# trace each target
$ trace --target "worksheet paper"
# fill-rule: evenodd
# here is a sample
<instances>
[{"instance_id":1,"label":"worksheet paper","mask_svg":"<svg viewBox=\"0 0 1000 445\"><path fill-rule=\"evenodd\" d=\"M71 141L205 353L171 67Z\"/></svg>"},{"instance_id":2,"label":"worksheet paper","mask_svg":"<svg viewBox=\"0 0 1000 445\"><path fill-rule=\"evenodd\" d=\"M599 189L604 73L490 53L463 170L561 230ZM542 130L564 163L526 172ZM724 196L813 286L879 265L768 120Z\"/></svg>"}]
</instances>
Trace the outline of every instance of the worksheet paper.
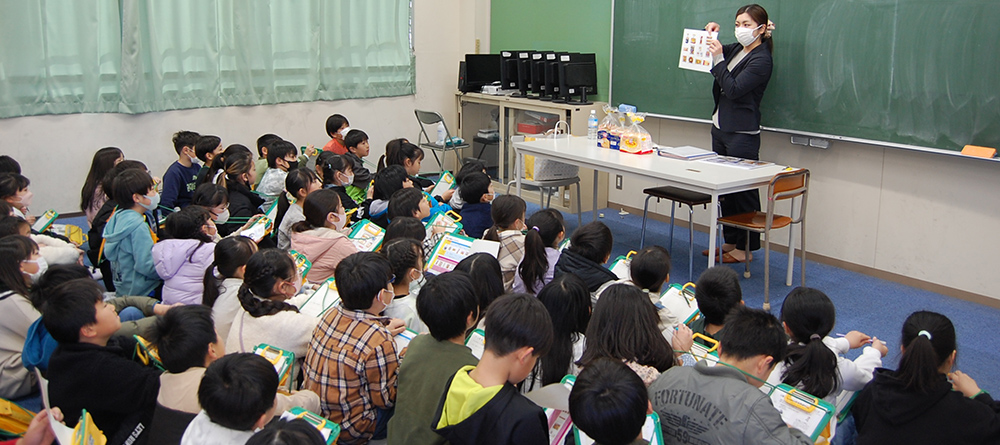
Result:
<instances>
[{"instance_id":1,"label":"worksheet paper","mask_svg":"<svg viewBox=\"0 0 1000 445\"><path fill-rule=\"evenodd\" d=\"M710 52L708 42L711 39L717 39L719 33L695 29L684 29L679 62L679 68L709 73L712 67L713 57Z\"/></svg>"}]
</instances>

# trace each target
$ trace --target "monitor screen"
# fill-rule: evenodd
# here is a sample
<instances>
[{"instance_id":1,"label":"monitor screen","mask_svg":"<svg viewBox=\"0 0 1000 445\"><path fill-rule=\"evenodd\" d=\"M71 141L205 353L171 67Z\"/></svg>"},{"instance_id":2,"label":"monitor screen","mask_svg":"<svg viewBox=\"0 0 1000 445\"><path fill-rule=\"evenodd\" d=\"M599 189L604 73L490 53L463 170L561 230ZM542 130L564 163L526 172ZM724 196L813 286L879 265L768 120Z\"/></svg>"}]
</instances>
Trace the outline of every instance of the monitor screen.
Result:
<instances>
[{"instance_id":1,"label":"monitor screen","mask_svg":"<svg viewBox=\"0 0 1000 445\"><path fill-rule=\"evenodd\" d=\"M501 80L502 55L498 54L468 54L465 56L466 66L466 81L471 86L479 87L493 83Z\"/></svg>"}]
</instances>

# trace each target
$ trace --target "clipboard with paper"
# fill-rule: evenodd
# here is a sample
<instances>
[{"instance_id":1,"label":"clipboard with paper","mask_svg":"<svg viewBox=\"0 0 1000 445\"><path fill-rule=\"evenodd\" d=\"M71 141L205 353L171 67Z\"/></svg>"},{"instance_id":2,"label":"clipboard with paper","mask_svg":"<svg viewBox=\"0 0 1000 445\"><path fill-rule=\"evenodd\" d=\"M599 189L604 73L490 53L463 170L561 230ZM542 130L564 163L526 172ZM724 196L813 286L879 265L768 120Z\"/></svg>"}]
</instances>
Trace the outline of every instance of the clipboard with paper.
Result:
<instances>
[{"instance_id":1,"label":"clipboard with paper","mask_svg":"<svg viewBox=\"0 0 1000 445\"><path fill-rule=\"evenodd\" d=\"M569 413L568 401L570 392L575 383L576 376L567 374L559 383L547 385L541 388L528 392L525 396L534 403L542 407L547 420L549 445L562 445L573 430L572 420Z\"/></svg>"},{"instance_id":2,"label":"clipboard with paper","mask_svg":"<svg viewBox=\"0 0 1000 445\"><path fill-rule=\"evenodd\" d=\"M458 221L461 221L461 216L454 212L452 209L447 212L433 214L425 225L426 233L426 238L430 238L433 234L434 227L440 227L444 229L444 233L451 234L459 234L464 226Z\"/></svg>"},{"instance_id":3,"label":"clipboard with paper","mask_svg":"<svg viewBox=\"0 0 1000 445\"><path fill-rule=\"evenodd\" d=\"M696 339L700 339L712 346L706 346L696 341L692 344L691 351L692 356L699 360L705 360L711 366L715 366L719 361L719 354L718 352L719 342L716 340L699 333L696 333L692 336Z\"/></svg>"},{"instance_id":4,"label":"clipboard with paper","mask_svg":"<svg viewBox=\"0 0 1000 445\"><path fill-rule=\"evenodd\" d=\"M322 316L330 309L340 302L340 297L335 284L335 279L331 277L320 285L306 301L302 303L299 309L300 313L318 318Z\"/></svg>"},{"instance_id":5,"label":"clipboard with paper","mask_svg":"<svg viewBox=\"0 0 1000 445\"><path fill-rule=\"evenodd\" d=\"M260 344L254 347L253 353L263 357L272 363L279 377L279 388L290 391L292 388L293 374L293 370L295 359L294 353L266 344Z\"/></svg>"},{"instance_id":6,"label":"clipboard with paper","mask_svg":"<svg viewBox=\"0 0 1000 445\"><path fill-rule=\"evenodd\" d=\"M446 234L438 241L425 265L425 271L435 275L452 271L460 261L474 253L484 252L496 257L499 251L499 243L494 241L473 239L465 236L454 234Z\"/></svg>"},{"instance_id":7,"label":"clipboard with paper","mask_svg":"<svg viewBox=\"0 0 1000 445\"><path fill-rule=\"evenodd\" d=\"M695 284L690 282L683 285L675 283L667 287L661 294L659 304L663 306L680 319L684 324L689 325L695 320L700 317L700 313L697 302L695 298Z\"/></svg>"},{"instance_id":8,"label":"clipboard with paper","mask_svg":"<svg viewBox=\"0 0 1000 445\"><path fill-rule=\"evenodd\" d=\"M52 208L41 215L37 217L35 222L31 227L35 232L41 233L48 229L58 217L59 213Z\"/></svg>"},{"instance_id":9,"label":"clipboard with paper","mask_svg":"<svg viewBox=\"0 0 1000 445\"><path fill-rule=\"evenodd\" d=\"M291 250L288 252L291 257L296 267L299 277L301 277L304 283L306 280L306 276L311 269L312 265L311 261L303 254L294 250Z\"/></svg>"},{"instance_id":10,"label":"clipboard with paper","mask_svg":"<svg viewBox=\"0 0 1000 445\"><path fill-rule=\"evenodd\" d=\"M469 348L471 352L477 359L481 359L485 349L485 334L483 330L479 329L475 329L466 340L465 345Z\"/></svg>"},{"instance_id":11,"label":"clipboard with paper","mask_svg":"<svg viewBox=\"0 0 1000 445\"><path fill-rule=\"evenodd\" d=\"M814 441L821 435L833 417L836 408L828 402L785 384L781 384L776 386L765 383L760 389L766 392L773 405L779 412L783 421L790 426L799 430L806 434Z\"/></svg>"},{"instance_id":12,"label":"clipboard with paper","mask_svg":"<svg viewBox=\"0 0 1000 445\"><path fill-rule=\"evenodd\" d=\"M630 279L630 259L632 255L636 253L636 251L629 251L627 255L617 257L608 268L613 273L621 280Z\"/></svg>"},{"instance_id":13,"label":"clipboard with paper","mask_svg":"<svg viewBox=\"0 0 1000 445\"><path fill-rule=\"evenodd\" d=\"M443 195L443 193L456 187L456 181L454 176L450 172L446 171L440 175L438 182L434 186L430 192L430 196L439 196Z\"/></svg>"},{"instance_id":14,"label":"clipboard with paper","mask_svg":"<svg viewBox=\"0 0 1000 445\"><path fill-rule=\"evenodd\" d=\"M317 429L324 438L327 445L333 445L339 436L341 431L340 425L317 414L300 407L293 407L286 411L281 416L282 419L287 420L302 419Z\"/></svg>"},{"instance_id":15,"label":"clipboard with paper","mask_svg":"<svg viewBox=\"0 0 1000 445\"><path fill-rule=\"evenodd\" d=\"M249 238L258 243L271 233L273 229L273 219L266 216L263 216L258 219L248 228L240 232L239 235Z\"/></svg>"},{"instance_id":16,"label":"clipboard with paper","mask_svg":"<svg viewBox=\"0 0 1000 445\"><path fill-rule=\"evenodd\" d=\"M351 232L348 237L359 251L372 252L378 250L381 245L385 235L385 230L369 220L365 219L354 224Z\"/></svg>"}]
</instances>

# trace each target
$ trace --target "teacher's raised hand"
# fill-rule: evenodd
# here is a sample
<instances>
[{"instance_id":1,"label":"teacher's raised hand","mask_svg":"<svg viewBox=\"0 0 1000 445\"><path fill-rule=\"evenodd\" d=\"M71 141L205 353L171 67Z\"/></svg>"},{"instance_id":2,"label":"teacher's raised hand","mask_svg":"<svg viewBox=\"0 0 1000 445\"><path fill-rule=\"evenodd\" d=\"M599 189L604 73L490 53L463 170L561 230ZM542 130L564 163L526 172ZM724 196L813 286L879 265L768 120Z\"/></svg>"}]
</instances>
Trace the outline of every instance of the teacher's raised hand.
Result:
<instances>
[{"instance_id":1,"label":"teacher's raised hand","mask_svg":"<svg viewBox=\"0 0 1000 445\"><path fill-rule=\"evenodd\" d=\"M720 28L719 24L715 22L709 22L705 27L704 29L709 32L719 32Z\"/></svg>"}]
</instances>

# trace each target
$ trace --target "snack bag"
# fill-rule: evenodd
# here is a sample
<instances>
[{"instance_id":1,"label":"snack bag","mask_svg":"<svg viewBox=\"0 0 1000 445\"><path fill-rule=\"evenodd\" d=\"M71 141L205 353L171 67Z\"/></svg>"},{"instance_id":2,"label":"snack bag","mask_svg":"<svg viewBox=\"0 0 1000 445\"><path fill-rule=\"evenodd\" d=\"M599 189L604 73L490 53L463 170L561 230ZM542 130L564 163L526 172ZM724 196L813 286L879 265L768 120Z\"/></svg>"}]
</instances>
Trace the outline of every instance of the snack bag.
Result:
<instances>
[{"instance_id":1,"label":"snack bag","mask_svg":"<svg viewBox=\"0 0 1000 445\"><path fill-rule=\"evenodd\" d=\"M609 148L615 150L620 150L621 142L623 136L627 128L626 123L627 116L623 113L615 113L615 119L613 119L612 125L609 129Z\"/></svg>"},{"instance_id":2,"label":"snack bag","mask_svg":"<svg viewBox=\"0 0 1000 445\"><path fill-rule=\"evenodd\" d=\"M634 113L630 112L626 115L632 123L623 133L619 149L623 152L637 154L647 154L652 153L652 144L650 134L639 124L644 121L645 113Z\"/></svg>"},{"instance_id":3,"label":"snack bag","mask_svg":"<svg viewBox=\"0 0 1000 445\"><path fill-rule=\"evenodd\" d=\"M614 124L615 120L614 114L617 114L615 110L609 105L605 104L602 108L606 115L603 120L598 124L598 130L597 145L601 148L611 148L609 131Z\"/></svg>"}]
</instances>

